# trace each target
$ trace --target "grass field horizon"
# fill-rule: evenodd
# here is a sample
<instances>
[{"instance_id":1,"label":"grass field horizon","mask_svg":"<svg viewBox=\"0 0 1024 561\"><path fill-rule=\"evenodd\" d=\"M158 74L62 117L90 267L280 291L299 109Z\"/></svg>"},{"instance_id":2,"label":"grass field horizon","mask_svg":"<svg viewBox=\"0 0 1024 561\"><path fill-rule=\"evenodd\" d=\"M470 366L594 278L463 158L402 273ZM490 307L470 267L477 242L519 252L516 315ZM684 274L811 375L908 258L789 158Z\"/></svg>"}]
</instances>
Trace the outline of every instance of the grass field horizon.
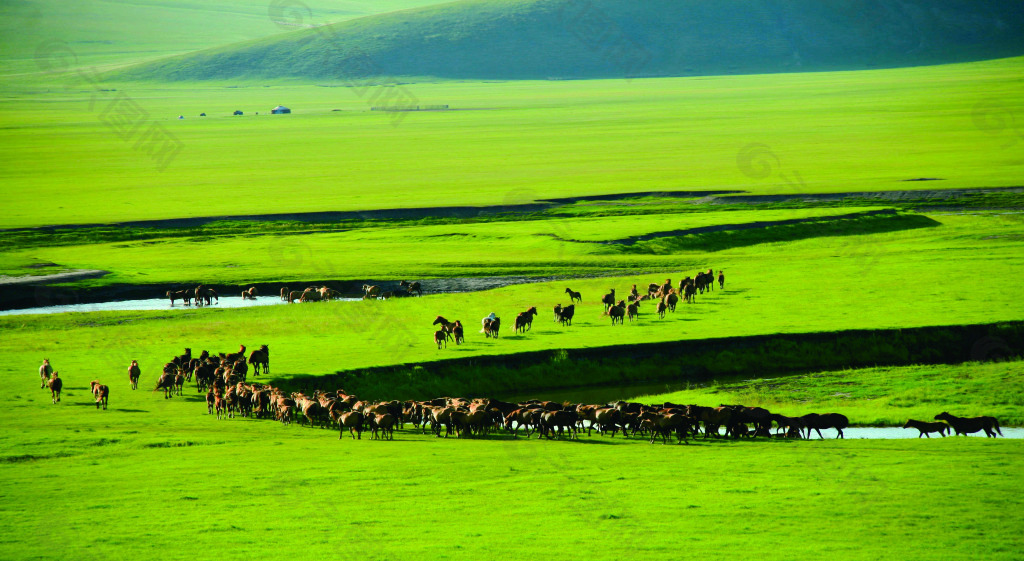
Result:
<instances>
[{"instance_id":1,"label":"grass field horizon","mask_svg":"<svg viewBox=\"0 0 1024 561\"><path fill-rule=\"evenodd\" d=\"M818 193L1021 186L1024 165L1012 156L1022 134L1012 115L1024 113L1024 92L1018 80L1024 57L993 61L911 69L777 75L554 82L442 82L410 84L422 104L447 104L456 111L396 113L370 110L372 90L270 82L242 84L89 83L73 72L54 77L49 91L14 87L0 113L4 188L0 200L6 210L0 228L130 221L180 217L417 207L523 204L540 199L631 192L735 190L758 194ZM140 134L129 137L111 123L113 102L129 104L145 114L144 123L161 128L175 141L166 153L153 153ZM265 115L280 102L294 108L291 115ZM40 199L62 201L39 213ZM841 146L858 142L855 158ZM73 194L62 189L69 180L79 186ZM231 117L234 109L245 110L245 117Z\"/></svg>"}]
</instances>

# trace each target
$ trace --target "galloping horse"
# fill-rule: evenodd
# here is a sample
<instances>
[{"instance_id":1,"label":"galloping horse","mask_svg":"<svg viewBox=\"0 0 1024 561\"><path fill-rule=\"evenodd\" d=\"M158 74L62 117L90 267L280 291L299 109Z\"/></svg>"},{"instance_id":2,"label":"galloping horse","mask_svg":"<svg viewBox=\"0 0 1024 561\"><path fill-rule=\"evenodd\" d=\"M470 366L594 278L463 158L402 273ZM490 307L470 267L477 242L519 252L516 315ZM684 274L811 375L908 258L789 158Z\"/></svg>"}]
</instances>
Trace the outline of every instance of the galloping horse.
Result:
<instances>
[{"instance_id":1,"label":"galloping horse","mask_svg":"<svg viewBox=\"0 0 1024 561\"><path fill-rule=\"evenodd\" d=\"M947 411L933 417L937 420L945 421L950 425L957 435L974 433L983 430L985 431L987 437L996 437L998 435L1002 436L998 421L993 417L985 416L970 418L962 418L951 415Z\"/></svg>"}]
</instances>

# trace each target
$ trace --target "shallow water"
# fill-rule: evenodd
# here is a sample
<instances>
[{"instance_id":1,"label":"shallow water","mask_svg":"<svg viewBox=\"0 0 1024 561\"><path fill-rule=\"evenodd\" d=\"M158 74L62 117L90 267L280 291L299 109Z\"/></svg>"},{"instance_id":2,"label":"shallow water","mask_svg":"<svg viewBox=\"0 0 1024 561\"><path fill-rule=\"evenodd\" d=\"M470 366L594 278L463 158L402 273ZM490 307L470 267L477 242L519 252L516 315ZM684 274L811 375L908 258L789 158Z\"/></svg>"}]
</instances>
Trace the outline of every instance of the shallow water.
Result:
<instances>
[{"instance_id":1,"label":"shallow water","mask_svg":"<svg viewBox=\"0 0 1024 561\"><path fill-rule=\"evenodd\" d=\"M219 299L219 303L215 303L208 306L186 306L179 299L172 307L167 298L160 298L63 305L0 311L0 316L13 315L40 314L50 314L74 312L161 310L187 310L201 308L240 308L288 304L276 296L265 296L250 300L244 300L239 296L224 296ZM342 301L358 301L358 298L343 298Z\"/></svg>"},{"instance_id":2,"label":"shallow water","mask_svg":"<svg viewBox=\"0 0 1024 561\"><path fill-rule=\"evenodd\" d=\"M498 399L516 402L531 400L596 404L613 402L617 400L647 402L642 396L664 394L686 389L686 383L646 383L577 388L559 390L546 390L499 396ZM919 431L912 428L905 429L898 427L849 427L844 430L844 439L898 439L919 438ZM1024 428L1015 428L1001 427L1003 438L1024 439ZM823 439L834 439L837 435L836 429L824 429L821 431ZM986 438L983 431L968 436ZM936 433L922 439L943 437ZM818 434L812 431L812 440L818 440Z\"/></svg>"}]
</instances>

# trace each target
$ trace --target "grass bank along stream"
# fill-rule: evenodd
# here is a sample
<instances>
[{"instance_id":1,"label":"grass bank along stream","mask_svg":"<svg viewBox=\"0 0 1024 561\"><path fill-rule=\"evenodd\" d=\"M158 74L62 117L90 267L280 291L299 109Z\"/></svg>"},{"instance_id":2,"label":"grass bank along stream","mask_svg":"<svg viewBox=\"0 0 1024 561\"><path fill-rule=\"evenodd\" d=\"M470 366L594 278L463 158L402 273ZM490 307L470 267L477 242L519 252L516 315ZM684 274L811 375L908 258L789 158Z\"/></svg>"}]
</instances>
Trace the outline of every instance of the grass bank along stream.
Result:
<instances>
[{"instance_id":1,"label":"grass bank along stream","mask_svg":"<svg viewBox=\"0 0 1024 561\"><path fill-rule=\"evenodd\" d=\"M343 389L369 399L422 399L445 395L491 396L531 390L651 381L700 382L738 376L749 377L885 365L954 364L969 361L1002 360L1021 355L1024 350L1024 321L1007 323L880 330L859 330L824 333L786 334L681 341L566 350L539 351L497 356L481 356L338 372L334 375L292 378L287 385L299 388ZM1011 393L1020 389L1006 388Z\"/></svg>"}]
</instances>

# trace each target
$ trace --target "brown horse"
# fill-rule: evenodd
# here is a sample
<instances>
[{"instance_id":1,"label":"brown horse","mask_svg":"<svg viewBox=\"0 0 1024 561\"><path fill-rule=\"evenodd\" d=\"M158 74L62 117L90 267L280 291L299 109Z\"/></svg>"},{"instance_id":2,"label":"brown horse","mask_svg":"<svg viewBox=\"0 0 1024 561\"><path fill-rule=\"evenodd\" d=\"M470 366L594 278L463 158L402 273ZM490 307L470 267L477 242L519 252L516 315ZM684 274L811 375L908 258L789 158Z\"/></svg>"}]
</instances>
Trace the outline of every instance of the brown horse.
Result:
<instances>
[{"instance_id":1,"label":"brown horse","mask_svg":"<svg viewBox=\"0 0 1024 561\"><path fill-rule=\"evenodd\" d=\"M496 317L487 317L482 320L483 333L489 338L498 338L500 327L500 318Z\"/></svg>"},{"instance_id":2,"label":"brown horse","mask_svg":"<svg viewBox=\"0 0 1024 561\"><path fill-rule=\"evenodd\" d=\"M339 436L340 440L343 436L346 427L348 429L353 439L361 439L361 433L363 429L364 415L360 412L347 412L341 414L339 418L340 431Z\"/></svg>"},{"instance_id":3,"label":"brown horse","mask_svg":"<svg viewBox=\"0 0 1024 561\"><path fill-rule=\"evenodd\" d=\"M258 295L257 288L254 286L242 291L241 295L243 300L252 299L250 300L255 300Z\"/></svg>"},{"instance_id":4,"label":"brown horse","mask_svg":"<svg viewBox=\"0 0 1024 561\"><path fill-rule=\"evenodd\" d=\"M410 283L406 281L402 280L399 285L406 288L406 292L410 295L415 292L418 296L422 296L422 291L421 284L416 281Z\"/></svg>"},{"instance_id":5,"label":"brown horse","mask_svg":"<svg viewBox=\"0 0 1024 561\"><path fill-rule=\"evenodd\" d=\"M129 378L131 389L136 390L138 386L138 383L141 373L137 360L132 360L128 370Z\"/></svg>"},{"instance_id":6,"label":"brown horse","mask_svg":"<svg viewBox=\"0 0 1024 561\"><path fill-rule=\"evenodd\" d=\"M919 437L924 436L930 438L928 433L937 432L944 438L946 435L946 431L950 430L950 426L942 422L927 422L908 419L902 428L915 428L920 431Z\"/></svg>"},{"instance_id":7,"label":"brown horse","mask_svg":"<svg viewBox=\"0 0 1024 561\"><path fill-rule=\"evenodd\" d=\"M54 372L48 381L48 386L51 391L52 402L55 404L59 402L62 388L62 381L59 377L58 372Z\"/></svg>"},{"instance_id":8,"label":"brown horse","mask_svg":"<svg viewBox=\"0 0 1024 561\"><path fill-rule=\"evenodd\" d=\"M439 351L442 348L442 344L445 348L448 337L447 332L443 328L434 332L434 341Z\"/></svg>"},{"instance_id":9,"label":"brown horse","mask_svg":"<svg viewBox=\"0 0 1024 561\"><path fill-rule=\"evenodd\" d=\"M518 314L515 320L515 332L517 333L521 331L524 333L532 327L533 317L538 314L536 307L531 307L526 311Z\"/></svg>"},{"instance_id":10,"label":"brown horse","mask_svg":"<svg viewBox=\"0 0 1024 561\"><path fill-rule=\"evenodd\" d=\"M252 351L248 359L249 364L253 365L254 375L258 376L260 372L260 366L262 366L264 374L269 374L269 349L267 345L261 345L260 348Z\"/></svg>"},{"instance_id":11,"label":"brown horse","mask_svg":"<svg viewBox=\"0 0 1024 561\"><path fill-rule=\"evenodd\" d=\"M97 409L99 409L101 405L104 410L106 410L108 404L109 390L108 386L101 384L95 380L90 383L91 392L94 394Z\"/></svg>"},{"instance_id":12,"label":"brown horse","mask_svg":"<svg viewBox=\"0 0 1024 561\"><path fill-rule=\"evenodd\" d=\"M962 418L951 415L947 411L935 416L935 419L945 421L950 425L957 435L965 435L984 430L987 437L994 437L1002 435L998 421L993 417L985 416L970 418Z\"/></svg>"},{"instance_id":13,"label":"brown horse","mask_svg":"<svg viewBox=\"0 0 1024 561\"><path fill-rule=\"evenodd\" d=\"M575 303L577 302L581 303L582 301L581 293L574 291L567 287L564 292L569 295L571 303Z\"/></svg>"},{"instance_id":14,"label":"brown horse","mask_svg":"<svg viewBox=\"0 0 1024 561\"><path fill-rule=\"evenodd\" d=\"M449 340L450 338L450 334L452 334L454 330L456 322L450 322L442 316L437 316L432 324L433 325L439 325L442 327L440 329L445 332Z\"/></svg>"}]
</instances>

